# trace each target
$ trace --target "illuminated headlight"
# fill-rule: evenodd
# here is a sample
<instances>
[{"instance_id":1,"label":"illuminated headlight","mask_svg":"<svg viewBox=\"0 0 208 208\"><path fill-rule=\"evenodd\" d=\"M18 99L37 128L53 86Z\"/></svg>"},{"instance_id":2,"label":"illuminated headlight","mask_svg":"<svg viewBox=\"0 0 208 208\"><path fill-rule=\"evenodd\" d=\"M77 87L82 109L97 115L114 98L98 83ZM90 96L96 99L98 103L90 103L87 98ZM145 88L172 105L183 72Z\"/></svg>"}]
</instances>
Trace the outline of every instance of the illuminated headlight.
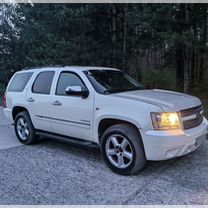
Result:
<instances>
[{"instance_id":1,"label":"illuminated headlight","mask_svg":"<svg viewBox=\"0 0 208 208\"><path fill-rule=\"evenodd\" d=\"M179 115L178 113L166 112L163 112L159 113L151 113L152 124L153 124L154 129L160 130L164 130L179 129L181 128L180 119L179 120Z\"/></svg>"}]
</instances>

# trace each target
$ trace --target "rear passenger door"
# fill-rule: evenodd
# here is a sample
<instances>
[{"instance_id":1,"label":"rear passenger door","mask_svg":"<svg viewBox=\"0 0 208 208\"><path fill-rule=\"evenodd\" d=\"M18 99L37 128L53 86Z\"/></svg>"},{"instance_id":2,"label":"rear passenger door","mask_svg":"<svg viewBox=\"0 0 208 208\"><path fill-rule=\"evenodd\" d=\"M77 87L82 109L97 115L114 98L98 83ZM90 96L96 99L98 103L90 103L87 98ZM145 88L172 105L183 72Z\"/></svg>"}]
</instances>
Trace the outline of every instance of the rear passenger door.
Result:
<instances>
[{"instance_id":1,"label":"rear passenger door","mask_svg":"<svg viewBox=\"0 0 208 208\"><path fill-rule=\"evenodd\" d=\"M29 110L32 121L34 126L36 130L52 131L52 125L50 121L51 109L51 88L55 73L54 71L43 71L45 72L40 72L36 77L32 85L28 91L26 98L27 106Z\"/></svg>"}]
</instances>

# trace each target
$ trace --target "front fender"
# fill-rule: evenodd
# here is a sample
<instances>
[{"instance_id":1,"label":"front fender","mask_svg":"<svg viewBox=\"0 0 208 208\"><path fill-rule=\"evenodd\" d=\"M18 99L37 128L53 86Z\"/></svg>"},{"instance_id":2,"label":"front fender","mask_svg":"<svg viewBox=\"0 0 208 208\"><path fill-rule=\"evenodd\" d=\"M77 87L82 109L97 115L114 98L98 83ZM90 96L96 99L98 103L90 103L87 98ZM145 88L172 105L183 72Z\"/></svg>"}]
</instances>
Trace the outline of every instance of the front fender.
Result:
<instances>
[{"instance_id":1,"label":"front fender","mask_svg":"<svg viewBox=\"0 0 208 208\"><path fill-rule=\"evenodd\" d=\"M141 126L139 122L131 118L125 116L113 114L105 114L100 116L96 119L96 123L94 125L94 133L93 138L94 136L94 142L99 143L99 139L98 130L100 122L104 119L114 119L119 120L130 123L131 124L135 126L140 130L141 128Z\"/></svg>"}]
</instances>

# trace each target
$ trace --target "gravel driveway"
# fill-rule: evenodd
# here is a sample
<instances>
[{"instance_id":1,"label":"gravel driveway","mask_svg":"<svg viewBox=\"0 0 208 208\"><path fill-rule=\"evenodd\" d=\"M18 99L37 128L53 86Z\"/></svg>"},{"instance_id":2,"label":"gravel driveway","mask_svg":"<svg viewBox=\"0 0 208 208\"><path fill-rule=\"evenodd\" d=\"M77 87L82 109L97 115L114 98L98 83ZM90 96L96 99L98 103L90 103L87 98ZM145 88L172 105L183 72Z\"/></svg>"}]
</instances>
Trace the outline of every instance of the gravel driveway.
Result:
<instances>
[{"instance_id":1,"label":"gravel driveway","mask_svg":"<svg viewBox=\"0 0 208 208\"><path fill-rule=\"evenodd\" d=\"M29 146L20 145L17 141L13 131L13 127L4 119L1 106L0 108L0 204L84 204L208 204L208 141L205 141L202 147L193 153L183 157L163 162L148 162L144 170L135 176L120 176L111 172L104 164L98 151L100 150L74 147L70 145L51 141L45 140L35 145Z\"/></svg>"}]
</instances>

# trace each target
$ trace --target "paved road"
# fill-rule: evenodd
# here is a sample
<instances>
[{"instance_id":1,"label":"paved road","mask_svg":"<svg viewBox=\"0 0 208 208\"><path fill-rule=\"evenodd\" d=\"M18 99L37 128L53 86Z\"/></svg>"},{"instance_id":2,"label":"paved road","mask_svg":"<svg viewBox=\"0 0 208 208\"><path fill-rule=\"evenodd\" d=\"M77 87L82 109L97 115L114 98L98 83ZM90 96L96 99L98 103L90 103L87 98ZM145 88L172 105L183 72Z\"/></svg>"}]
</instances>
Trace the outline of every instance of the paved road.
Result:
<instances>
[{"instance_id":1,"label":"paved road","mask_svg":"<svg viewBox=\"0 0 208 208\"><path fill-rule=\"evenodd\" d=\"M198 150L191 154L184 157L164 162L149 162L143 171L137 175L128 177L116 175L109 170L103 163L99 151L76 147L51 141L45 140L38 144L30 146L25 146L21 145L17 142L13 132L13 127L3 118L2 109L0 107L0 204L100 204L208 204L208 141Z\"/></svg>"},{"instance_id":2,"label":"paved road","mask_svg":"<svg viewBox=\"0 0 208 208\"><path fill-rule=\"evenodd\" d=\"M19 146L22 144L20 143L19 143L15 137L14 129L13 127L4 116L2 107L0 105L0 150L9 148Z\"/></svg>"}]
</instances>

